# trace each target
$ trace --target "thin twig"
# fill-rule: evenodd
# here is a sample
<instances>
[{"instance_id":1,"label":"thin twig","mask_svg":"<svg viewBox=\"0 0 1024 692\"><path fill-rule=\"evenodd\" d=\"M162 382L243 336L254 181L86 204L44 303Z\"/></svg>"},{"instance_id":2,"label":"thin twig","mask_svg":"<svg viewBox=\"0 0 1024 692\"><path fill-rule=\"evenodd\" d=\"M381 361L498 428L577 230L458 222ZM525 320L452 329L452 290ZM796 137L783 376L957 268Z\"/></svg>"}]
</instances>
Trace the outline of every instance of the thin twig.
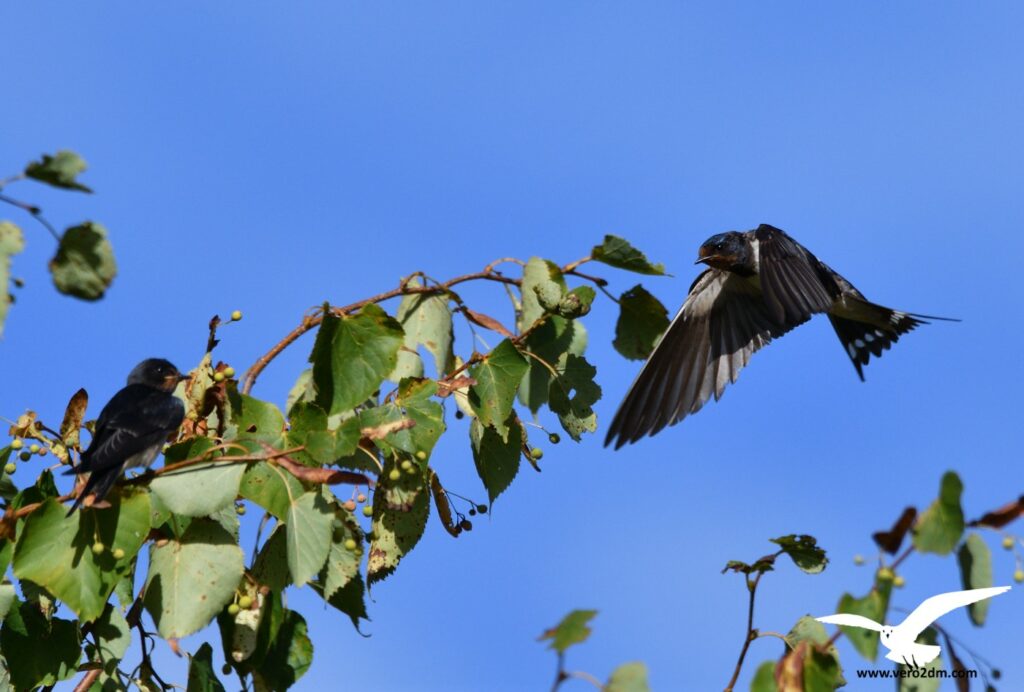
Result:
<instances>
[{"instance_id":1,"label":"thin twig","mask_svg":"<svg viewBox=\"0 0 1024 692\"><path fill-rule=\"evenodd\" d=\"M752 581L748 577L747 581L749 596L747 627L743 645L736 665L732 676L724 691L727 692L732 692L737 681L747 652L752 641L758 637L753 627L753 621L756 590L760 580L764 573L759 571Z\"/></svg>"},{"instance_id":2,"label":"thin twig","mask_svg":"<svg viewBox=\"0 0 1024 692\"><path fill-rule=\"evenodd\" d=\"M61 241L61 236L53 226L43 216L39 207L10 197L6 195L0 194L0 202L5 202L21 209L27 212L48 230L58 243Z\"/></svg>"}]
</instances>

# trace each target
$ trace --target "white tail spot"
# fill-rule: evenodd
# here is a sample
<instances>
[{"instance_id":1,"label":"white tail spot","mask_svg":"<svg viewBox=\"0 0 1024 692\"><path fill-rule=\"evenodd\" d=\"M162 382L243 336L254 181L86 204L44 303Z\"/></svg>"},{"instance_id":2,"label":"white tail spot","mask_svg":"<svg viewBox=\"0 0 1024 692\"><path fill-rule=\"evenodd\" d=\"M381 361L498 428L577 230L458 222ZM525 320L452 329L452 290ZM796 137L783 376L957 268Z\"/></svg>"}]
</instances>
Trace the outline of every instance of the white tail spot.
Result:
<instances>
[{"instance_id":1,"label":"white tail spot","mask_svg":"<svg viewBox=\"0 0 1024 692\"><path fill-rule=\"evenodd\" d=\"M862 349L865 347L865 343L861 338L860 340L859 338L854 340L854 345L855 345L857 349Z\"/></svg>"},{"instance_id":2,"label":"white tail spot","mask_svg":"<svg viewBox=\"0 0 1024 692\"><path fill-rule=\"evenodd\" d=\"M869 343L873 342L875 340L875 336L873 334L869 333L865 333L864 336L864 340Z\"/></svg>"},{"instance_id":3,"label":"white tail spot","mask_svg":"<svg viewBox=\"0 0 1024 692\"><path fill-rule=\"evenodd\" d=\"M857 356L857 351L853 344L847 344L847 348L850 358L855 360Z\"/></svg>"}]
</instances>

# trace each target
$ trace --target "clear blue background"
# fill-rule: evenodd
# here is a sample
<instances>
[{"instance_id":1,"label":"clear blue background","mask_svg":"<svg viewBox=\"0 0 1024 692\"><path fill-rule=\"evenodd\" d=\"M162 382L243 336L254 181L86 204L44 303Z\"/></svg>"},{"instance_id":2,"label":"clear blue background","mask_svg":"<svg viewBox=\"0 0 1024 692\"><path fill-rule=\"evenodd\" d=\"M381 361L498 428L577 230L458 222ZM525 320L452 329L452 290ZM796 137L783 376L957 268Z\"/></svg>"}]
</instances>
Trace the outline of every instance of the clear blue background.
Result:
<instances>
[{"instance_id":1,"label":"clear blue background","mask_svg":"<svg viewBox=\"0 0 1024 692\"><path fill-rule=\"evenodd\" d=\"M742 641L747 596L740 577L718 573L728 559L753 559L771 550L767 538L791 532L814 533L833 557L827 572L811 578L786 563L763 581L755 625L784 632L803 613L831 614L842 591L867 592L872 569L852 564L854 553L873 554L870 533L888 526L906 504L927 505L947 468L963 474L968 518L1021 493L1020 397L1022 173L1024 158L1020 3L838 3L378 2L130 3L6 2L0 10L4 103L0 111L0 168L12 172L44 151L73 147L88 159L91 197L20 185L6 191L36 201L62 227L92 217L109 226L121 271L108 297L94 306L56 297L44 269L54 245L40 226L6 208L27 232L29 245L14 267L28 282L11 312L0 348L0 413L10 418L30 406L52 421L76 387L85 386L98 408L143 356L165 355L184 368L199 361L210 315L243 309L246 319L224 331L218 355L242 370L323 299L341 304L390 288L417 268L442 278L477 269L496 257L540 254L564 262L583 256L607 232L624 235L676 275L644 282L674 311L690 282L696 248L710 234L769 222L787 230L879 302L908 310L965 318L963 323L928 326L906 337L859 381L825 320L818 318L758 355L723 401L650 440L613 454L595 438L546 448L542 475L526 469L474 532L454 541L435 522L394 578L374 588L366 640L306 589L290 592L289 603L308 617L317 652L300 689L546 690L554 674L554 656L534 638L573 607L599 608L592 640L571 652L568 665L603 677L621 661L645 660L655 689L720 690L728 680ZM943 624L1005 670L1001 689L1024 689L1020 636L1024 587L992 603L988 626L976 631L961 612ZM615 305L603 300L586 320L605 397L596 409L604 425L639 367L612 351ZM955 559L913 556L893 605L909 609L933 593L960 587ZM447 485L481 499L462 420L434 455ZM308 339L273 363L253 393L281 403L308 354ZM500 287L484 286L464 293L511 322ZM780 641L755 641L739 688L761 661L780 655ZM998 583L1010 583L1014 560L991 534ZM163 677L184 683L185 664L159 645ZM627 290L636 278L608 269L614 291ZM840 642L846 668L871 667ZM853 690L886 687L849 676Z\"/></svg>"}]
</instances>

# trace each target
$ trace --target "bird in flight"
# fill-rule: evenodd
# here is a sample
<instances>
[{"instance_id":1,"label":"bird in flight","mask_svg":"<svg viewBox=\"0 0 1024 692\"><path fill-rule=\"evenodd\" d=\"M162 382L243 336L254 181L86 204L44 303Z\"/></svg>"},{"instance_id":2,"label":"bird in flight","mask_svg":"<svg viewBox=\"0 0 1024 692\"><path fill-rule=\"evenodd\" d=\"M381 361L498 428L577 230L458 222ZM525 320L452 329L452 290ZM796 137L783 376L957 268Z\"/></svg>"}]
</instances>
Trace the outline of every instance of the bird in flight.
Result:
<instances>
[{"instance_id":1,"label":"bird in flight","mask_svg":"<svg viewBox=\"0 0 1024 692\"><path fill-rule=\"evenodd\" d=\"M940 617L954 610L995 596L1009 591L1011 587L1004 586L943 593L926 599L897 626L882 625L864 616L852 614L836 614L815 619L822 623L863 628L879 632L881 642L889 651L886 658L915 668L933 661L941 652L940 646L915 643L918 636Z\"/></svg>"},{"instance_id":2,"label":"bird in flight","mask_svg":"<svg viewBox=\"0 0 1024 692\"><path fill-rule=\"evenodd\" d=\"M698 411L713 394L717 402L729 383L734 383L754 352L820 313L826 313L861 380L870 356L878 357L903 335L931 319L958 321L898 311L869 302L850 282L826 265L782 230L763 223L757 229L745 232L732 231L712 236L699 249L697 262L709 267L694 280L685 302L643 366L612 421L604 444L619 447L656 433Z\"/></svg>"},{"instance_id":3,"label":"bird in flight","mask_svg":"<svg viewBox=\"0 0 1024 692\"><path fill-rule=\"evenodd\" d=\"M81 455L81 463L73 469L66 471L65 475L89 473L89 478L68 513L69 517L91 492L95 502L102 500L127 468L139 466L148 467L157 456L169 435L177 431L183 420L185 412L183 402L172 394L179 382L188 378L167 360L152 358L141 362L129 374L126 386L116 393L101 411L89 446Z\"/></svg>"}]
</instances>

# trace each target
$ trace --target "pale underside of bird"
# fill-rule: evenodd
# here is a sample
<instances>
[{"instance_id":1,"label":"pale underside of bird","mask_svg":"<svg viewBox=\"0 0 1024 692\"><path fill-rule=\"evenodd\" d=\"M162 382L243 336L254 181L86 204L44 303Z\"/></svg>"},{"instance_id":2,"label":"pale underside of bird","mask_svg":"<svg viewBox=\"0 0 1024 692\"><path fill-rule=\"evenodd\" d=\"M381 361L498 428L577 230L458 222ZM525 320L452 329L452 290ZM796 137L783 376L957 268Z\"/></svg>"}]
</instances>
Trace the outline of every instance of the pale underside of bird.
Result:
<instances>
[{"instance_id":1,"label":"pale underside of bird","mask_svg":"<svg viewBox=\"0 0 1024 692\"><path fill-rule=\"evenodd\" d=\"M943 593L926 599L897 626L882 625L864 616L852 614L837 614L816 618L819 622L872 630L880 633L880 641L889 651L885 657L889 660L916 668L929 663L941 654L941 646L920 644L915 641L932 623L951 611L995 596L1009 591L1011 587L1003 586Z\"/></svg>"},{"instance_id":2,"label":"pale underside of bird","mask_svg":"<svg viewBox=\"0 0 1024 692\"><path fill-rule=\"evenodd\" d=\"M898 311L869 302L853 285L781 230L764 224L754 231L725 233L713 237L700 246L698 262L710 266L693 283L685 301L635 379L611 423L605 443L618 447L655 433L700 410L712 396L718 400L758 350L820 313L826 314L862 381L864 367L872 356L880 357L899 337L931 319L947 319Z\"/></svg>"}]
</instances>

